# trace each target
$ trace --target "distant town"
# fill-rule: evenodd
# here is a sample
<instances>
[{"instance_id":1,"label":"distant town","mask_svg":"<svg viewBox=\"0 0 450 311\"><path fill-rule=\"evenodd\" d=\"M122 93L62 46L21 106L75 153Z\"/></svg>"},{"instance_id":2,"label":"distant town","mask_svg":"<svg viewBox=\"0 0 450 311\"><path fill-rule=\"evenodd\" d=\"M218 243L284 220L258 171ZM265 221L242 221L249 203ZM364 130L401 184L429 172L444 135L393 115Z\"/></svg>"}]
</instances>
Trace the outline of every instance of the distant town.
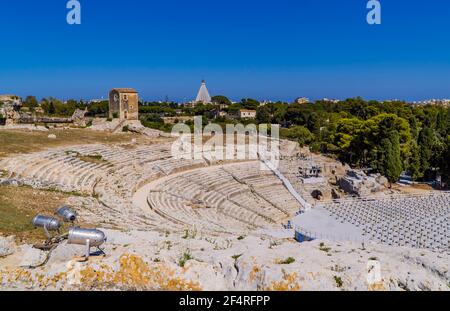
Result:
<instances>
[{"instance_id":1,"label":"distant town","mask_svg":"<svg viewBox=\"0 0 450 311\"><path fill-rule=\"evenodd\" d=\"M181 102L171 101L167 98L163 101L146 101L139 99L138 104L142 113L147 113L156 114L169 124L188 120L191 118L178 118L179 116L188 117L199 114L206 115L212 119L220 118L234 120L242 120L257 119L257 115L258 109L268 105L291 104L304 105L318 103L326 103L337 104L346 100L325 98L313 100L306 97L301 97L295 98L291 103L280 101L264 100L260 101L252 98L245 98L238 102L232 100L226 96L222 95L211 96L206 85L206 81L203 80L197 95L196 99L186 102ZM7 113L7 107L15 107L15 112L19 111L29 117L40 114L66 116L73 114L76 109L85 109L88 115L93 116L108 115L108 99L100 98L102 99L77 100L73 99L67 100L61 100L52 97L44 98L39 101L35 96L30 95L24 99L16 95L0 95L0 123L14 117ZM374 103L401 103L419 106L435 106L450 107L450 99L431 99L420 101L413 101L409 102L399 99L391 99L393 100L375 101L368 101Z\"/></svg>"}]
</instances>

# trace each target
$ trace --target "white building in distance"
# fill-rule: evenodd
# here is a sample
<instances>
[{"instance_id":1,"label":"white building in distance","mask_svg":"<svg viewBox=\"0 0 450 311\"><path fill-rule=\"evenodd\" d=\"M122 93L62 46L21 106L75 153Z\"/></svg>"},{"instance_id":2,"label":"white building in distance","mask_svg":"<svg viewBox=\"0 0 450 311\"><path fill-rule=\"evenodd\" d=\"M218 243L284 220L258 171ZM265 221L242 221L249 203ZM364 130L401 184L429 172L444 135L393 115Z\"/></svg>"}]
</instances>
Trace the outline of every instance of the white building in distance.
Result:
<instances>
[{"instance_id":1,"label":"white building in distance","mask_svg":"<svg viewBox=\"0 0 450 311\"><path fill-rule=\"evenodd\" d=\"M207 88L205 80L203 80L200 88L195 101L197 103L209 104L212 100Z\"/></svg>"},{"instance_id":2,"label":"white building in distance","mask_svg":"<svg viewBox=\"0 0 450 311\"><path fill-rule=\"evenodd\" d=\"M299 97L301 98L296 98L295 101L296 103L301 104L306 104L310 102L309 98L303 97Z\"/></svg>"}]
</instances>

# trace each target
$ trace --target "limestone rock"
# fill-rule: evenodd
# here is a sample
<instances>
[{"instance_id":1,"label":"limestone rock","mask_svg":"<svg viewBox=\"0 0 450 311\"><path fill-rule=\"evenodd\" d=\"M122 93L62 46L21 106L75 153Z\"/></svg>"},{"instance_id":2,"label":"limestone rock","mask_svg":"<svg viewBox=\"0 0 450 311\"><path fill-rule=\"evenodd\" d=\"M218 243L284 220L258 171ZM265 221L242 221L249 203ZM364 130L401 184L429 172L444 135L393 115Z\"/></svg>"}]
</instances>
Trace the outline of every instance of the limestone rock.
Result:
<instances>
[{"instance_id":1,"label":"limestone rock","mask_svg":"<svg viewBox=\"0 0 450 311\"><path fill-rule=\"evenodd\" d=\"M19 180L15 179L9 179L1 180L0 178L0 185L8 186L19 187L23 185L23 182Z\"/></svg>"},{"instance_id":2,"label":"limestone rock","mask_svg":"<svg viewBox=\"0 0 450 311\"><path fill-rule=\"evenodd\" d=\"M363 248L359 245L348 242L315 241L300 244L291 239L270 236L250 235L243 238L202 236L183 238L178 234L169 234L141 231L119 231L102 229L108 235L108 242L104 245L106 256L93 256L86 262L79 262L73 259L83 253L83 248L63 243L55 249L47 264L40 269L30 270L23 266L39 264L47 254L26 245L19 247L15 254L8 258L18 257L17 267L31 278L14 280L15 272L4 272L0 260L0 278L13 280L1 288L19 288L57 290L219 290L361 290L449 290L450 273L448 267L449 255L444 254L438 255L432 251L370 244ZM379 265L379 271L370 270L370 265ZM38 283L29 280L43 280Z\"/></svg>"},{"instance_id":3,"label":"limestone rock","mask_svg":"<svg viewBox=\"0 0 450 311\"><path fill-rule=\"evenodd\" d=\"M24 267L35 266L40 264L44 261L46 257L46 253L29 245L24 245L20 247L20 253L22 254L20 263L17 265L20 267Z\"/></svg>"},{"instance_id":4,"label":"limestone rock","mask_svg":"<svg viewBox=\"0 0 450 311\"><path fill-rule=\"evenodd\" d=\"M0 258L8 256L14 253L16 248L13 235L9 237L0 237Z\"/></svg>"},{"instance_id":5,"label":"limestone rock","mask_svg":"<svg viewBox=\"0 0 450 311\"><path fill-rule=\"evenodd\" d=\"M71 121L73 121L74 125L84 127L86 126L86 120L85 116L87 112L87 107L85 110L77 109L76 109L71 118Z\"/></svg>"},{"instance_id":6,"label":"limestone rock","mask_svg":"<svg viewBox=\"0 0 450 311\"><path fill-rule=\"evenodd\" d=\"M128 123L127 121L128 129L128 130L132 132L137 133L150 137L160 137L163 132L158 130L147 128L142 125L140 121L129 121Z\"/></svg>"}]
</instances>

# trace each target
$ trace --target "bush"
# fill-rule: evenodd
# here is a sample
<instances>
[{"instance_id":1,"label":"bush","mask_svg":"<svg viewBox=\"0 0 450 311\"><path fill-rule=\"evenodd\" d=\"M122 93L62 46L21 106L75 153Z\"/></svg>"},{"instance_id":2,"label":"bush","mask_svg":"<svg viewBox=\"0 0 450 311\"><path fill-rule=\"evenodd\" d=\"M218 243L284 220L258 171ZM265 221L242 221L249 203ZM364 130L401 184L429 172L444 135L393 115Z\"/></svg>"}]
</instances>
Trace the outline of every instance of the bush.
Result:
<instances>
[{"instance_id":1,"label":"bush","mask_svg":"<svg viewBox=\"0 0 450 311\"><path fill-rule=\"evenodd\" d=\"M145 121L149 122L164 123L163 119L157 114L151 114L146 116L145 117Z\"/></svg>"},{"instance_id":2,"label":"bush","mask_svg":"<svg viewBox=\"0 0 450 311\"><path fill-rule=\"evenodd\" d=\"M155 129L166 132L171 132L172 128L172 125L163 123L155 122L141 121L141 122L143 126L148 128Z\"/></svg>"},{"instance_id":3,"label":"bush","mask_svg":"<svg viewBox=\"0 0 450 311\"><path fill-rule=\"evenodd\" d=\"M103 115L107 115L109 111L109 102L107 101L101 101L103 102L98 102L90 104L88 107L88 111L87 115L92 116Z\"/></svg>"},{"instance_id":4,"label":"bush","mask_svg":"<svg viewBox=\"0 0 450 311\"><path fill-rule=\"evenodd\" d=\"M232 258L233 259L236 261L244 254L235 254L237 255L233 255Z\"/></svg>"},{"instance_id":5,"label":"bush","mask_svg":"<svg viewBox=\"0 0 450 311\"><path fill-rule=\"evenodd\" d=\"M190 252L185 252L182 256L179 261L179 265L180 267L184 267L187 261L192 260L193 258Z\"/></svg>"},{"instance_id":6,"label":"bush","mask_svg":"<svg viewBox=\"0 0 450 311\"><path fill-rule=\"evenodd\" d=\"M320 250L328 253L331 249L330 247L326 247L324 243L322 241L319 246L319 248Z\"/></svg>"},{"instance_id":7,"label":"bush","mask_svg":"<svg viewBox=\"0 0 450 311\"><path fill-rule=\"evenodd\" d=\"M286 259L279 262L279 264L291 264L295 262L295 259L293 257L290 257L286 258Z\"/></svg>"},{"instance_id":8,"label":"bush","mask_svg":"<svg viewBox=\"0 0 450 311\"><path fill-rule=\"evenodd\" d=\"M343 282L341 277L335 276L334 275L334 279L336 283L336 285L339 289L340 288L343 286Z\"/></svg>"},{"instance_id":9,"label":"bush","mask_svg":"<svg viewBox=\"0 0 450 311\"><path fill-rule=\"evenodd\" d=\"M319 142L315 142L310 145L310 151L314 153L317 153L321 151L321 143Z\"/></svg>"},{"instance_id":10,"label":"bush","mask_svg":"<svg viewBox=\"0 0 450 311\"><path fill-rule=\"evenodd\" d=\"M310 132L306 127L300 126L295 126L287 130L282 131L283 136L284 134L288 138L298 140L300 146L302 147L309 144L314 141L315 137L315 135Z\"/></svg>"}]
</instances>

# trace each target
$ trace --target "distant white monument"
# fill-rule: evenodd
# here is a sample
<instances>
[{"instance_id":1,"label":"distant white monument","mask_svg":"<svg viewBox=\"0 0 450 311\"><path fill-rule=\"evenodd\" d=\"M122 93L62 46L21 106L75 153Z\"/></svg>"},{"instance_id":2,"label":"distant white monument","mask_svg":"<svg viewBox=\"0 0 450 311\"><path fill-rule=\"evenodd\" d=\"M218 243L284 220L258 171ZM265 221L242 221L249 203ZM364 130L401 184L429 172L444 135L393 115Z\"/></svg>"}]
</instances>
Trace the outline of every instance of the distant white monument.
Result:
<instances>
[{"instance_id":1,"label":"distant white monument","mask_svg":"<svg viewBox=\"0 0 450 311\"><path fill-rule=\"evenodd\" d=\"M211 103L211 97L206 86L206 82L203 80L197 96L195 102L197 103L201 103L206 104Z\"/></svg>"}]
</instances>

